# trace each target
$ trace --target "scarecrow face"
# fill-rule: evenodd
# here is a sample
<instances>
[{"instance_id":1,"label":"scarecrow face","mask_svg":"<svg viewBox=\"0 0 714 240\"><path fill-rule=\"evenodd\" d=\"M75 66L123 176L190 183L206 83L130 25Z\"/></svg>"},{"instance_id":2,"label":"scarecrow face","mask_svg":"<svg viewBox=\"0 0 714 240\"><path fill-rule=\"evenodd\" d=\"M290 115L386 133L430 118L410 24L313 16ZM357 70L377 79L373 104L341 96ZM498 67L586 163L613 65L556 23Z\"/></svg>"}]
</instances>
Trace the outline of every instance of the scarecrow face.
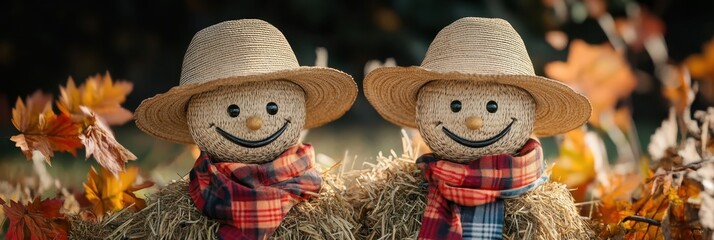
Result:
<instances>
[{"instance_id":1,"label":"scarecrow face","mask_svg":"<svg viewBox=\"0 0 714 240\"><path fill-rule=\"evenodd\" d=\"M526 91L514 86L493 83L466 81L432 81L420 89L417 102L417 124L424 139L437 157L463 163L471 161L483 156L508 153L512 154L519 150L529 138L533 128L535 112L535 101Z\"/></svg>"},{"instance_id":2,"label":"scarecrow face","mask_svg":"<svg viewBox=\"0 0 714 240\"><path fill-rule=\"evenodd\" d=\"M250 163L265 163L273 160L284 151L297 143L305 121L305 99L303 90L295 84L285 81L263 81L246 83L241 85L220 87L214 90L193 96L188 104L187 119L192 136L199 148L218 160L223 161Z\"/></svg>"}]
</instances>

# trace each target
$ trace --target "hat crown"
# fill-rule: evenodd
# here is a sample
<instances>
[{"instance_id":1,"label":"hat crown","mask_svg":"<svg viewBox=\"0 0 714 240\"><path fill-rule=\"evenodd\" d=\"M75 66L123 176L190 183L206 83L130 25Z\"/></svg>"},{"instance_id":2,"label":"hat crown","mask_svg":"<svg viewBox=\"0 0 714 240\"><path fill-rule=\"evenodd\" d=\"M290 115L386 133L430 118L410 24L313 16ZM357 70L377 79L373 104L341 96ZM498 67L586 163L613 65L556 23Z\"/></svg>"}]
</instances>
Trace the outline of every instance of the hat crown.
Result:
<instances>
[{"instance_id":1,"label":"hat crown","mask_svg":"<svg viewBox=\"0 0 714 240\"><path fill-rule=\"evenodd\" d=\"M442 72L458 72L472 74L495 75L526 75L535 76L534 69L523 41L520 36L507 21L499 19L467 17L458 20L441 30L437 35L429 47L421 66L430 70Z\"/></svg>"},{"instance_id":2,"label":"hat crown","mask_svg":"<svg viewBox=\"0 0 714 240\"><path fill-rule=\"evenodd\" d=\"M255 75L297 68L299 65L292 49L282 33L276 28L267 22L256 19L240 19L242 20L225 21L206 28L196 33L189 45L184 58L181 74L180 85L209 82L214 80L223 79L239 76Z\"/></svg>"}]
</instances>

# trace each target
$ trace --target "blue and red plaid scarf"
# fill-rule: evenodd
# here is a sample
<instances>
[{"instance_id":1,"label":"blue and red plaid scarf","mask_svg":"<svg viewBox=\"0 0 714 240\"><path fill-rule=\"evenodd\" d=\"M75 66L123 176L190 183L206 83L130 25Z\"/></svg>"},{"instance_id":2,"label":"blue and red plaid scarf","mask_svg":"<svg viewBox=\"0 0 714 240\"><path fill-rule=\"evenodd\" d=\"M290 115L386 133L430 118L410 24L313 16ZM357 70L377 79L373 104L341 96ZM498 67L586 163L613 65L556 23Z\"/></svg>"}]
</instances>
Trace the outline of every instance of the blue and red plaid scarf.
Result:
<instances>
[{"instance_id":1,"label":"blue and red plaid scarf","mask_svg":"<svg viewBox=\"0 0 714 240\"><path fill-rule=\"evenodd\" d=\"M189 192L197 208L205 215L221 223L217 236L221 239L266 239L270 237L294 204L316 196L322 185L322 181L319 171L314 168L314 150L310 144L301 144L288 149L272 162L261 164L249 164L230 162L213 162L207 154L203 153L199 157L190 173Z\"/></svg>"},{"instance_id":2,"label":"blue and red plaid scarf","mask_svg":"<svg viewBox=\"0 0 714 240\"><path fill-rule=\"evenodd\" d=\"M485 156L466 164L462 164L434 158L432 154L426 154L417 159L417 163L429 185L428 189L427 204L422 219L422 223L418 237L420 239L501 239L504 220L505 209L502 198L516 197L542 184L548 178L543 176L544 168L542 149L539 142L534 139L530 139L519 152L517 156L506 154Z\"/></svg>"}]
</instances>

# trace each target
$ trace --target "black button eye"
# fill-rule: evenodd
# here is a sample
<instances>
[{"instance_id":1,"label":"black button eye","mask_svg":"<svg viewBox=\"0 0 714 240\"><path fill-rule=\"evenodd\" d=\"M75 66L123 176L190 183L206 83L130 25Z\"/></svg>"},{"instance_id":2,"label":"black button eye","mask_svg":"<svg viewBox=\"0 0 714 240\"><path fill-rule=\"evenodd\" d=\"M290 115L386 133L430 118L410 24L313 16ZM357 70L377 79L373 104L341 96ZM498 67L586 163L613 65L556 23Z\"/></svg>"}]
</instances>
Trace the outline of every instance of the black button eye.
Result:
<instances>
[{"instance_id":1,"label":"black button eye","mask_svg":"<svg viewBox=\"0 0 714 240\"><path fill-rule=\"evenodd\" d=\"M229 106L228 105L227 111L229 116L234 118L239 116L240 112L240 108L237 105L233 104Z\"/></svg>"},{"instance_id":2,"label":"black button eye","mask_svg":"<svg viewBox=\"0 0 714 240\"><path fill-rule=\"evenodd\" d=\"M455 113L460 111L462 107L462 103L458 100L453 100L450 105L451 111Z\"/></svg>"},{"instance_id":3,"label":"black button eye","mask_svg":"<svg viewBox=\"0 0 714 240\"><path fill-rule=\"evenodd\" d=\"M494 101L489 101L486 105L486 107L487 111L491 113L495 113L498 109L498 104Z\"/></svg>"},{"instance_id":4,"label":"black button eye","mask_svg":"<svg viewBox=\"0 0 714 240\"><path fill-rule=\"evenodd\" d=\"M269 102L266 106L266 110L268 114L273 115L277 114L278 110L278 106L277 104L273 102Z\"/></svg>"}]
</instances>

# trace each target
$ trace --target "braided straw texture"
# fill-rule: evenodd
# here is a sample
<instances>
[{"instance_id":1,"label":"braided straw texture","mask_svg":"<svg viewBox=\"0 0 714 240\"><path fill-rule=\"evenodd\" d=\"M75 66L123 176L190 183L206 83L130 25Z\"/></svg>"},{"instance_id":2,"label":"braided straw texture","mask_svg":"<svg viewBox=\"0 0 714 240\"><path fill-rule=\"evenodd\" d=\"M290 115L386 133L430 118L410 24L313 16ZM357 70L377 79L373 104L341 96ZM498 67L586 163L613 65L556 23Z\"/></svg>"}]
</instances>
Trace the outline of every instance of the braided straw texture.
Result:
<instances>
[{"instance_id":1,"label":"braided straw texture","mask_svg":"<svg viewBox=\"0 0 714 240\"><path fill-rule=\"evenodd\" d=\"M288 81L275 81L271 82L251 82L234 86L228 86L199 94L192 97L189 103L187 113L187 119L191 133L195 142L202 151L206 152L215 159L220 161L250 163L265 163L273 160L288 148L298 143L299 136L305 121L305 105L304 94L300 87ZM255 148L249 148L241 146L230 141L217 133L216 128L218 127L236 137L250 141L257 141L265 139L279 131L287 123L286 130L276 139L267 145ZM259 129L250 129L248 123L250 118L257 119L262 123ZM230 105L235 105L240 109L240 113L235 117L229 115L227 110ZM267 104L272 102L278 106L278 111L273 116L267 112Z\"/></svg>"},{"instance_id":2,"label":"braided straw texture","mask_svg":"<svg viewBox=\"0 0 714 240\"><path fill-rule=\"evenodd\" d=\"M428 50L421 66L403 67L384 67L376 69L366 76L364 82L365 96L375 108L386 120L403 127L416 127L416 106L418 90L431 80L464 80L495 83L520 87L528 92L535 101L535 113L534 134L542 136L548 136L566 132L584 124L591 114L591 107L587 98L561 83L547 78L536 76L525 46L517 32L505 20L469 17L458 20L441 30L435 38Z\"/></svg>"},{"instance_id":3,"label":"braided straw texture","mask_svg":"<svg viewBox=\"0 0 714 240\"><path fill-rule=\"evenodd\" d=\"M194 95L227 86L238 85L246 82L284 80L297 84L305 93L306 118L304 128L312 128L320 126L341 117L351 106L357 96L357 86L350 75L332 68L299 66L294 54L283 34L273 26L263 20L249 19L222 22L199 31L193 38L186 52L181 72L180 85L166 92L143 101L136 111L135 116L137 126L145 132L158 138L170 141L190 144L194 143L186 121L186 110L189 99Z\"/></svg>"},{"instance_id":4,"label":"braided straw texture","mask_svg":"<svg viewBox=\"0 0 714 240\"><path fill-rule=\"evenodd\" d=\"M238 76L254 75L293 69L299 67L297 60L291 48L282 33L276 28L264 21L255 19L246 19L237 21L230 21L208 27L198 32L191 41L185 54L181 74L180 85L203 83L218 79L228 78Z\"/></svg>"},{"instance_id":5,"label":"braided straw texture","mask_svg":"<svg viewBox=\"0 0 714 240\"><path fill-rule=\"evenodd\" d=\"M459 81L432 81L421 88L418 96L417 107L417 123L421 134L425 142L438 158L464 163L483 156L507 153L512 154L518 151L530 137L533 127L535 108L535 103L527 92L517 87L485 82ZM446 128L462 138L473 141L481 141L494 137L507 128L513 120L510 130L504 137L492 144L481 148L474 148L461 145L444 134L441 128ZM483 120L483 125L477 129L469 129L466 125L467 117L476 117ZM451 101L459 100L463 106L459 112L453 112L450 108ZM491 101L497 103L498 109L492 113L486 110L486 104Z\"/></svg>"}]
</instances>

